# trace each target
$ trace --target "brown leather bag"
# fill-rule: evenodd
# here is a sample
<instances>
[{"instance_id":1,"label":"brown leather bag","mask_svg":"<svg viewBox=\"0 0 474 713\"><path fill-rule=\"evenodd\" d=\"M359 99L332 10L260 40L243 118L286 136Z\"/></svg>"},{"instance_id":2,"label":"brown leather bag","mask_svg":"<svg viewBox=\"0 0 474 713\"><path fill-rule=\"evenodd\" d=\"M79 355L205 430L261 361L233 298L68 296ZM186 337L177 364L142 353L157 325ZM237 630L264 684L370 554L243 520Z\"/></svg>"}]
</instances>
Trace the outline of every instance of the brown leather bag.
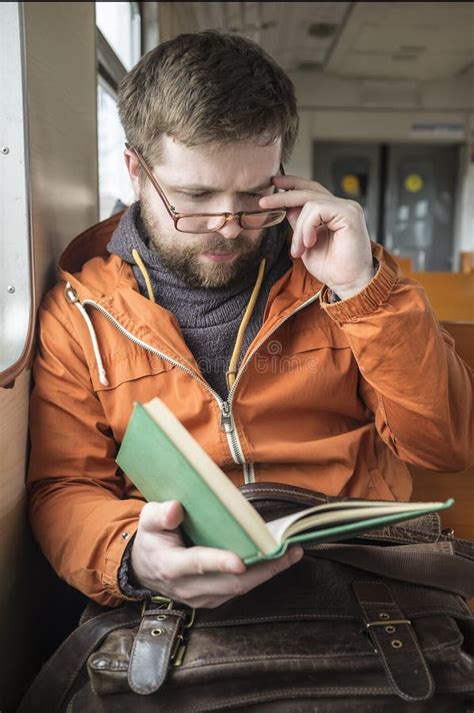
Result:
<instances>
[{"instance_id":1,"label":"brown leather bag","mask_svg":"<svg viewBox=\"0 0 474 713\"><path fill-rule=\"evenodd\" d=\"M441 534L438 516L430 514L411 523L369 533L350 542L308 546L304 559L270 581L216 609L194 611L159 597L143 604L131 604L112 610L90 604L79 627L45 665L18 709L18 713L109 713L195 713L230 710L264 713L289 711L327 713L382 713L389 712L474 713L474 618L464 598L474 595L474 544ZM335 499L298 488L260 483L241 489L267 520L308 505Z\"/></svg>"}]
</instances>

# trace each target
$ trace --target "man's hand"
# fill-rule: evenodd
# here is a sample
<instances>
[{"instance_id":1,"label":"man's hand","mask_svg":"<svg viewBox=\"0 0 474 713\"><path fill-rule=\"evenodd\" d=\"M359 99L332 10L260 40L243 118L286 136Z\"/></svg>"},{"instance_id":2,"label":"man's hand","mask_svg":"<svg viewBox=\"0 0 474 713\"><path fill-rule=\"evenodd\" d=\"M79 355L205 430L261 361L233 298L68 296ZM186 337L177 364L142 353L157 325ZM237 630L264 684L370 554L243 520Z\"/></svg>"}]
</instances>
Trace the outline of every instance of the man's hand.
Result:
<instances>
[{"instance_id":1,"label":"man's hand","mask_svg":"<svg viewBox=\"0 0 474 713\"><path fill-rule=\"evenodd\" d=\"M183 602L192 607L214 608L234 597L245 593L284 570L299 560L304 553L301 547L293 547L282 557L247 568L239 557L230 551L197 546L185 547L177 529L184 517L180 502L171 501L167 503L146 503L141 512L138 530L132 547L131 562L135 577L141 585L173 600Z\"/></svg>"},{"instance_id":2,"label":"man's hand","mask_svg":"<svg viewBox=\"0 0 474 713\"><path fill-rule=\"evenodd\" d=\"M319 183L298 177L277 175L271 179L277 188L286 190L261 198L259 202L260 209L288 208L287 218L293 230L291 253L295 258L301 257L307 269L316 279L329 287L343 300L359 292L368 284L374 274L370 241L362 207L355 201L337 198Z\"/></svg>"}]
</instances>

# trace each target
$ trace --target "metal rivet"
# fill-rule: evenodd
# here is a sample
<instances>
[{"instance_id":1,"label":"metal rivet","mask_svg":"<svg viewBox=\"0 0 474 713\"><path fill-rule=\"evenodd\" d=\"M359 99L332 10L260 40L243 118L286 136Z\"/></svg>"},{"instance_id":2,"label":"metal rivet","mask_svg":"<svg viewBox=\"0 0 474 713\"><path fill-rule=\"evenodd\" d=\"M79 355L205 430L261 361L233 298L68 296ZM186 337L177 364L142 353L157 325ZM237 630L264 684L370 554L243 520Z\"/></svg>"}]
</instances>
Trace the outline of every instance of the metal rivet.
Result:
<instances>
[{"instance_id":1,"label":"metal rivet","mask_svg":"<svg viewBox=\"0 0 474 713\"><path fill-rule=\"evenodd\" d=\"M162 630L159 628L151 630L151 635L154 636L158 636L162 634Z\"/></svg>"},{"instance_id":2,"label":"metal rivet","mask_svg":"<svg viewBox=\"0 0 474 713\"><path fill-rule=\"evenodd\" d=\"M99 659L95 661L94 660L93 666L98 669L103 669L107 668L108 664L108 661L103 659Z\"/></svg>"},{"instance_id":3,"label":"metal rivet","mask_svg":"<svg viewBox=\"0 0 474 713\"><path fill-rule=\"evenodd\" d=\"M397 629L393 626L390 625L385 627L385 631L388 633L394 633L396 630Z\"/></svg>"},{"instance_id":4,"label":"metal rivet","mask_svg":"<svg viewBox=\"0 0 474 713\"><path fill-rule=\"evenodd\" d=\"M14 285L8 285L7 288L7 292L10 294L16 293L15 292L16 289Z\"/></svg>"},{"instance_id":5,"label":"metal rivet","mask_svg":"<svg viewBox=\"0 0 474 713\"><path fill-rule=\"evenodd\" d=\"M403 642L400 640L396 639L391 641L391 646L394 648L400 648L403 646Z\"/></svg>"},{"instance_id":6,"label":"metal rivet","mask_svg":"<svg viewBox=\"0 0 474 713\"><path fill-rule=\"evenodd\" d=\"M164 615L160 615L156 617L157 621L162 621L166 620L167 617Z\"/></svg>"},{"instance_id":7,"label":"metal rivet","mask_svg":"<svg viewBox=\"0 0 474 713\"><path fill-rule=\"evenodd\" d=\"M389 619L390 617L391 616L387 613L383 612L379 614L379 618L382 619Z\"/></svg>"},{"instance_id":8,"label":"metal rivet","mask_svg":"<svg viewBox=\"0 0 474 713\"><path fill-rule=\"evenodd\" d=\"M454 529L452 528L445 528L441 530L441 534L442 534L448 537L453 537L454 535Z\"/></svg>"},{"instance_id":9,"label":"metal rivet","mask_svg":"<svg viewBox=\"0 0 474 713\"><path fill-rule=\"evenodd\" d=\"M1 149L1 153L5 155L7 155L10 151L9 147L5 146L4 145Z\"/></svg>"}]
</instances>

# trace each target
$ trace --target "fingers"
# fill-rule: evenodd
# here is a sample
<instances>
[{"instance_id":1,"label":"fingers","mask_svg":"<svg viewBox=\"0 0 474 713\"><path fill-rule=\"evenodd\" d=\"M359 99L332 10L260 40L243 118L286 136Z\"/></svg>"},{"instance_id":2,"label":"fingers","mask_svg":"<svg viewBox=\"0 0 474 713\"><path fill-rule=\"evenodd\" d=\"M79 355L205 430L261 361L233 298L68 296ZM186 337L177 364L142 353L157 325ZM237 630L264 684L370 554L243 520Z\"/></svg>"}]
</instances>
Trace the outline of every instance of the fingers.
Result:
<instances>
[{"instance_id":1,"label":"fingers","mask_svg":"<svg viewBox=\"0 0 474 713\"><path fill-rule=\"evenodd\" d=\"M280 175L273 177L272 181L276 187L286 190L304 190L320 192L328 195L332 195L330 191L318 182L292 175L287 175L283 176Z\"/></svg>"},{"instance_id":2,"label":"fingers","mask_svg":"<svg viewBox=\"0 0 474 713\"><path fill-rule=\"evenodd\" d=\"M214 607L236 596L242 595L277 575L297 562L303 555L302 547L291 548L284 556L277 559L255 565L243 573L233 575L217 573L209 574L201 577L193 576L186 576L175 582L173 588L175 597L191 606L197 607L201 606Z\"/></svg>"},{"instance_id":3,"label":"fingers","mask_svg":"<svg viewBox=\"0 0 474 713\"><path fill-rule=\"evenodd\" d=\"M272 180L276 187L283 191L264 196L259 200L259 204L262 209L266 209L300 207L309 201L317 199L336 199L324 186L317 182L294 176L275 176Z\"/></svg>"},{"instance_id":4,"label":"fingers","mask_svg":"<svg viewBox=\"0 0 474 713\"><path fill-rule=\"evenodd\" d=\"M307 249L311 249L316 243L318 239L318 229L324 225L322 219L321 214L316 211L312 203L308 203L303 207L297 220L294 228L291 246L291 253L294 258L301 258Z\"/></svg>"},{"instance_id":5,"label":"fingers","mask_svg":"<svg viewBox=\"0 0 474 713\"><path fill-rule=\"evenodd\" d=\"M246 567L240 558L232 552L214 548L196 546L187 548L172 548L168 551L162 551L160 559L159 578L166 582L170 582L185 577L215 573L222 573L241 574L246 571Z\"/></svg>"},{"instance_id":6,"label":"fingers","mask_svg":"<svg viewBox=\"0 0 474 713\"><path fill-rule=\"evenodd\" d=\"M240 579L245 589L239 593L244 593L248 591L279 574L300 560L304 554L303 550L300 546L296 546L289 549L283 556L276 559L260 563L250 568Z\"/></svg>"},{"instance_id":7,"label":"fingers","mask_svg":"<svg viewBox=\"0 0 474 713\"><path fill-rule=\"evenodd\" d=\"M245 593L273 577L292 565L301 558L303 551L301 547L293 547L283 556L275 560L260 563L248 569L242 561L235 553L221 549L198 546L184 547L177 528L182 521L184 513L180 503L175 500L164 503L147 503L142 510L138 532L132 548L132 566L139 583L164 595L195 607L200 606L215 607L231 598Z\"/></svg>"},{"instance_id":8,"label":"fingers","mask_svg":"<svg viewBox=\"0 0 474 713\"><path fill-rule=\"evenodd\" d=\"M151 502L144 505L140 515L140 528L145 531L150 532L159 532L165 530L174 530L180 525L184 517L184 513L181 504L177 501L170 501L162 503Z\"/></svg>"}]
</instances>

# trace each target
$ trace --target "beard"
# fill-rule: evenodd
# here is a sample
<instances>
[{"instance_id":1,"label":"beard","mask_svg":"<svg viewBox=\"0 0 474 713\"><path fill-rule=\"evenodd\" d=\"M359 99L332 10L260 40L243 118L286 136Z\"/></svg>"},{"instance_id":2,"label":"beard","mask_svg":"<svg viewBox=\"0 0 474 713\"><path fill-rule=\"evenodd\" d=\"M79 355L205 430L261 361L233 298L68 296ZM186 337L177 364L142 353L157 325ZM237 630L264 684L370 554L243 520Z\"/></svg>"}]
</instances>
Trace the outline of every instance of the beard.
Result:
<instances>
[{"instance_id":1,"label":"beard","mask_svg":"<svg viewBox=\"0 0 474 713\"><path fill-rule=\"evenodd\" d=\"M259 231L252 231L253 237L241 233L237 238L225 238L217 233L203 235L179 233L163 230L148 201L146 195L140 197L141 219L145 233L149 241L149 246L155 253L162 266L179 278L188 286L196 288L213 288L230 287L236 285L258 265L258 257L263 239L268 229L260 230L258 236L254 235ZM199 257L206 253L225 254L237 254L231 262L212 262ZM190 244L185 244L186 239Z\"/></svg>"}]
</instances>

